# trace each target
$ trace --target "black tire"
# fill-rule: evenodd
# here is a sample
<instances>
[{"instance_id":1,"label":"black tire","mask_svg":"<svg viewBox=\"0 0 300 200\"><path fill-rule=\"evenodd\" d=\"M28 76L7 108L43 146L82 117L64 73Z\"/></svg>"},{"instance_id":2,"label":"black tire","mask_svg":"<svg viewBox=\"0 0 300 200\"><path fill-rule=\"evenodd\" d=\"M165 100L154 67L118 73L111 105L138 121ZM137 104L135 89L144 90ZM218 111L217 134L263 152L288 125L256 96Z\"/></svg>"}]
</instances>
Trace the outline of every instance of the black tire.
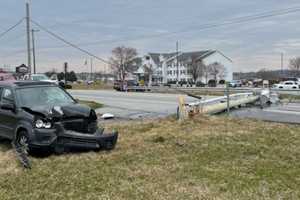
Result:
<instances>
[{"instance_id":1,"label":"black tire","mask_svg":"<svg viewBox=\"0 0 300 200\"><path fill-rule=\"evenodd\" d=\"M55 154L57 155L61 155L65 153L66 151L65 147L62 145L59 144L55 145L53 149Z\"/></svg>"},{"instance_id":2,"label":"black tire","mask_svg":"<svg viewBox=\"0 0 300 200\"><path fill-rule=\"evenodd\" d=\"M15 142L14 140L15 145L17 148L21 148L24 150L25 150L26 155L29 155L37 157L46 157L50 155L51 153L51 149L48 147L34 147L30 146L29 140L29 136L27 132L25 131L20 131L17 136Z\"/></svg>"},{"instance_id":3,"label":"black tire","mask_svg":"<svg viewBox=\"0 0 300 200\"><path fill-rule=\"evenodd\" d=\"M32 153L32 152L29 146L29 137L27 132L25 131L20 131L17 136L15 140L15 144L17 148L22 148L25 153L27 154Z\"/></svg>"},{"instance_id":4,"label":"black tire","mask_svg":"<svg viewBox=\"0 0 300 200\"><path fill-rule=\"evenodd\" d=\"M0 136L0 142L7 140L6 139Z\"/></svg>"}]
</instances>

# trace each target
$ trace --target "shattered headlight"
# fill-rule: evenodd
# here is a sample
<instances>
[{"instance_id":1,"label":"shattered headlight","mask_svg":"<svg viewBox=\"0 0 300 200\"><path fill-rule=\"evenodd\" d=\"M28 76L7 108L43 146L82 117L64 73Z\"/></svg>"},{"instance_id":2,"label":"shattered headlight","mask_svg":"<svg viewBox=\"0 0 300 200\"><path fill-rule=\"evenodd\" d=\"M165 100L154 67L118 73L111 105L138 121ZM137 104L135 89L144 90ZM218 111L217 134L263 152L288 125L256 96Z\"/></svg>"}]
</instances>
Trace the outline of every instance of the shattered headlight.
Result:
<instances>
[{"instance_id":1,"label":"shattered headlight","mask_svg":"<svg viewBox=\"0 0 300 200\"><path fill-rule=\"evenodd\" d=\"M52 126L51 122L46 122L40 119L38 119L37 121L36 119L35 126L36 128L40 129L45 128L46 129L50 129Z\"/></svg>"}]
</instances>

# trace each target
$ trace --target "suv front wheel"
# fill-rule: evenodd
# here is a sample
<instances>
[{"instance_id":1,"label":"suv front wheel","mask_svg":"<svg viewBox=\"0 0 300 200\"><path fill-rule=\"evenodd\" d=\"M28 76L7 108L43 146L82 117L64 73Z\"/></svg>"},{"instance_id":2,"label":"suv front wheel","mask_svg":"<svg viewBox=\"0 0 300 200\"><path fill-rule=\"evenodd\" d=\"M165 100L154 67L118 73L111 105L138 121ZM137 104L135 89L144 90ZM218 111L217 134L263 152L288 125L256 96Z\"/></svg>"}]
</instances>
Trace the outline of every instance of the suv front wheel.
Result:
<instances>
[{"instance_id":1,"label":"suv front wheel","mask_svg":"<svg viewBox=\"0 0 300 200\"><path fill-rule=\"evenodd\" d=\"M20 150L23 150L21 151L27 154L30 152L29 145L29 139L28 135L26 131L20 131L16 138L15 144L17 148L20 148Z\"/></svg>"}]
</instances>

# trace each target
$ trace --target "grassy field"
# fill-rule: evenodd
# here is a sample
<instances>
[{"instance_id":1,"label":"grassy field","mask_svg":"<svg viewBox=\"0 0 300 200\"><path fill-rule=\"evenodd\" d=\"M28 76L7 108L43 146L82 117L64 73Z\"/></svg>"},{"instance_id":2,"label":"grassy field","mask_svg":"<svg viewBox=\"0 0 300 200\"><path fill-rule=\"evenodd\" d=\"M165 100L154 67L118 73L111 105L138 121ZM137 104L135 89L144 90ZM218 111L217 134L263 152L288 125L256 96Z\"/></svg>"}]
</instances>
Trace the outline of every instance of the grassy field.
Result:
<instances>
[{"instance_id":1,"label":"grassy field","mask_svg":"<svg viewBox=\"0 0 300 200\"><path fill-rule=\"evenodd\" d=\"M80 100L76 100L81 104L83 104L88 106L92 108L92 109L96 109L95 110L103 107L103 104L92 101Z\"/></svg>"},{"instance_id":2,"label":"grassy field","mask_svg":"<svg viewBox=\"0 0 300 200\"><path fill-rule=\"evenodd\" d=\"M108 130L116 129L120 130L120 138L116 149L111 152L95 152L57 156L52 156L45 158L31 158L34 167L31 171L23 170L17 162L8 144L0 144L0 188L1 200L12 199L32 200L37 199L130 199L176 199L300 199L300 127L296 126L254 121L230 119L219 117L200 117L197 119L183 122L179 122L171 118L157 121L143 122L135 122L107 125Z\"/></svg>"}]
</instances>

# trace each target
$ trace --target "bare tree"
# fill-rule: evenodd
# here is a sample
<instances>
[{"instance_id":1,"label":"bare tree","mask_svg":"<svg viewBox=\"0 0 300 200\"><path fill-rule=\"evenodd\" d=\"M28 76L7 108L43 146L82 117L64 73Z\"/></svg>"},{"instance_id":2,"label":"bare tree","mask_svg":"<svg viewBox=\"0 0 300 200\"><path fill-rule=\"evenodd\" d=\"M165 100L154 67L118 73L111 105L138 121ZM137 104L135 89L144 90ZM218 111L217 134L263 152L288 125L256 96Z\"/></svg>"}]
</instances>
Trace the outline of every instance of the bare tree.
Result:
<instances>
[{"instance_id":1,"label":"bare tree","mask_svg":"<svg viewBox=\"0 0 300 200\"><path fill-rule=\"evenodd\" d=\"M225 67L221 64L217 62L213 62L215 63L210 64L208 67L209 74L213 76L215 81L217 82L218 77L220 78L224 78L225 76Z\"/></svg>"},{"instance_id":2,"label":"bare tree","mask_svg":"<svg viewBox=\"0 0 300 200\"><path fill-rule=\"evenodd\" d=\"M50 79L53 75L57 74L57 72L55 68L52 68L51 70L45 73L45 75L49 77Z\"/></svg>"},{"instance_id":3,"label":"bare tree","mask_svg":"<svg viewBox=\"0 0 300 200\"><path fill-rule=\"evenodd\" d=\"M151 64L147 64L143 65L143 67L146 75L147 74L148 76L148 80L149 78L148 82L148 86L151 87L152 85L152 81L154 70L153 65Z\"/></svg>"},{"instance_id":4,"label":"bare tree","mask_svg":"<svg viewBox=\"0 0 300 200\"><path fill-rule=\"evenodd\" d=\"M191 58L188 64L188 70L190 74L191 75L194 82L195 82L201 77L205 74L204 73L206 67L204 63L203 64L202 60L197 60L197 58Z\"/></svg>"},{"instance_id":5,"label":"bare tree","mask_svg":"<svg viewBox=\"0 0 300 200\"><path fill-rule=\"evenodd\" d=\"M300 57L296 57L298 58L294 58L290 60L289 68L292 70L299 71L300 69Z\"/></svg>"},{"instance_id":6,"label":"bare tree","mask_svg":"<svg viewBox=\"0 0 300 200\"><path fill-rule=\"evenodd\" d=\"M208 78L210 74L210 66L208 65L204 65L203 68L203 75L205 78L205 84L208 84Z\"/></svg>"},{"instance_id":7,"label":"bare tree","mask_svg":"<svg viewBox=\"0 0 300 200\"><path fill-rule=\"evenodd\" d=\"M112 57L110 58L111 66L114 72L120 80L124 83L125 79L127 74L134 72L138 68L138 64L136 63L136 59L138 54L136 49L128 47L120 46L121 47L116 47L116 48L112 50Z\"/></svg>"}]
</instances>

